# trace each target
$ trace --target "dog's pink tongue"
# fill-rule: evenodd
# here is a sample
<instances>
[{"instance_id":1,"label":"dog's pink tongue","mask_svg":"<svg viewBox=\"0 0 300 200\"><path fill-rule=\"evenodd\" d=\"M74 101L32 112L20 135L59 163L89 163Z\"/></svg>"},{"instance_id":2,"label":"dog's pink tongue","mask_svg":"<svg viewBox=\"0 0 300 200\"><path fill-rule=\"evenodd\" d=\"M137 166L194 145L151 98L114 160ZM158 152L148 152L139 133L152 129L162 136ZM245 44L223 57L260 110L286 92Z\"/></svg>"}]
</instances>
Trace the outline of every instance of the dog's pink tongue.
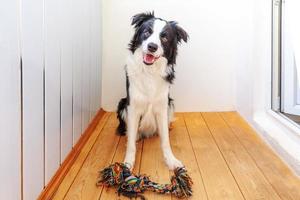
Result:
<instances>
[{"instance_id":1,"label":"dog's pink tongue","mask_svg":"<svg viewBox=\"0 0 300 200\"><path fill-rule=\"evenodd\" d=\"M149 64L153 64L155 60L155 57L153 55L149 54L145 54L144 57L144 62L148 63Z\"/></svg>"}]
</instances>

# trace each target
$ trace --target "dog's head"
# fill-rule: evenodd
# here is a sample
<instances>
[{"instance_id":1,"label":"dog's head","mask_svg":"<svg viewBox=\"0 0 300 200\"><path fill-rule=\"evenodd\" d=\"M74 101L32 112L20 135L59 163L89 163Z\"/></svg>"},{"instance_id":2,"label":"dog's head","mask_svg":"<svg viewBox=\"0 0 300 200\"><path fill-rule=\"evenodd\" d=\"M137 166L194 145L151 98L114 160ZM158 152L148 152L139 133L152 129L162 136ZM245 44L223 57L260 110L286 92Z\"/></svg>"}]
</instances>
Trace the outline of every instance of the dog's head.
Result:
<instances>
[{"instance_id":1,"label":"dog's head","mask_svg":"<svg viewBox=\"0 0 300 200\"><path fill-rule=\"evenodd\" d=\"M146 65L151 65L159 59L167 59L168 65L173 65L176 63L177 49L177 45L182 41L187 42L188 36L185 30L178 26L177 22L173 21L167 21L160 18L156 18L153 12L149 13L143 13L133 16L132 23L135 29L134 35L129 45L129 48L133 54L137 48L141 48L142 55L143 61Z\"/></svg>"}]
</instances>

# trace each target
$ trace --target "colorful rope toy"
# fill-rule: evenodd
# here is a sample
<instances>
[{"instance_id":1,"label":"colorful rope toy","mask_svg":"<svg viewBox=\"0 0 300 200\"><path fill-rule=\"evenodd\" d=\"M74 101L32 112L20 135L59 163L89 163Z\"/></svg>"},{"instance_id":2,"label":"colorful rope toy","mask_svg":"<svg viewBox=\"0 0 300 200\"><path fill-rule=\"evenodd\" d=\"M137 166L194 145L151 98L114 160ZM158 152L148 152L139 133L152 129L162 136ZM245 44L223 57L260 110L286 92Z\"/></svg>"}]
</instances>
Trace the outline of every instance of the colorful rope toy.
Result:
<instances>
[{"instance_id":1,"label":"colorful rope toy","mask_svg":"<svg viewBox=\"0 0 300 200\"><path fill-rule=\"evenodd\" d=\"M100 176L98 181L97 186L103 185L108 187L111 186L116 186L118 195L122 194L123 195L130 198L139 197L143 200L146 198L140 194L147 190L155 192L162 194L172 194L179 198L183 198L191 196L192 192L191 187L193 183L187 172L186 168L178 168L174 170L174 174L171 178L171 184L161 184L154 182L150 180L149 176L143 175L137 175L133 174L130 170L125 164L116 162L105 168L100 172Z\"/></svg>"}]
</instances>

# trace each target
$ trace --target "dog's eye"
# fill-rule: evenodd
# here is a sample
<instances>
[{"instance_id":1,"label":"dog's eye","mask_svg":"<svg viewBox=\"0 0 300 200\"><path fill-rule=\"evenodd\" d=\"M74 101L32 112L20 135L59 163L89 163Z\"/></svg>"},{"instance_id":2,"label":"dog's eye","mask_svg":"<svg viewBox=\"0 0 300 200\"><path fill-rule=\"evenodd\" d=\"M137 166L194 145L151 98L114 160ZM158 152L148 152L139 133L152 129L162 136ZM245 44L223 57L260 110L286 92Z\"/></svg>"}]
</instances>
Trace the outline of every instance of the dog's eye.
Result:
<instances>
[{"instance_id":1,"label":"dog's eye","mask_svg":"<svg viewBox=\"0 0 300 200\"><path fill-rule=\"evenodd\" d=\"M145 31L144 34L145 37L149 37L151 33L149 31Z\"/></svg>"},{"instance_id":2,"label":"dog's eye","mask_svg":"<svg viewBox=\"0 0 300 200\"><path fill-rule=\"evenodd\" d=\"M166 35L162 35L161 38L161 39L163 42L167 42L168 40L168 39Z\"/></svg>"}]
</instances>

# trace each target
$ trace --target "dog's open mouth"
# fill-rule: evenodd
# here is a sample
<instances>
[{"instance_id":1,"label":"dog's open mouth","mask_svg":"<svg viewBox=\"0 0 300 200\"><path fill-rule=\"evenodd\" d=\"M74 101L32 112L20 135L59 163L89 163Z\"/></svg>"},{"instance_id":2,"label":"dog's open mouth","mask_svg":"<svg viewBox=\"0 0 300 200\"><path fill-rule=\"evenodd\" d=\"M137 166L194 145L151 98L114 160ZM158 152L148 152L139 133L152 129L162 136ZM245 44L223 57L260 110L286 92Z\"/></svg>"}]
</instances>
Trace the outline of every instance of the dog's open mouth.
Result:
<instances>
[{"instance_id":1,"label":"dog's open mouth","mask_svg":"<svg viewBox=\"0 0 300 200\"><path fill-rule=\"evenodd\" d=\"M156 57L153 55L148 53L143 55L143 60L146 65L151 65L160 57Z\"/></svg>"}]
</instances>

